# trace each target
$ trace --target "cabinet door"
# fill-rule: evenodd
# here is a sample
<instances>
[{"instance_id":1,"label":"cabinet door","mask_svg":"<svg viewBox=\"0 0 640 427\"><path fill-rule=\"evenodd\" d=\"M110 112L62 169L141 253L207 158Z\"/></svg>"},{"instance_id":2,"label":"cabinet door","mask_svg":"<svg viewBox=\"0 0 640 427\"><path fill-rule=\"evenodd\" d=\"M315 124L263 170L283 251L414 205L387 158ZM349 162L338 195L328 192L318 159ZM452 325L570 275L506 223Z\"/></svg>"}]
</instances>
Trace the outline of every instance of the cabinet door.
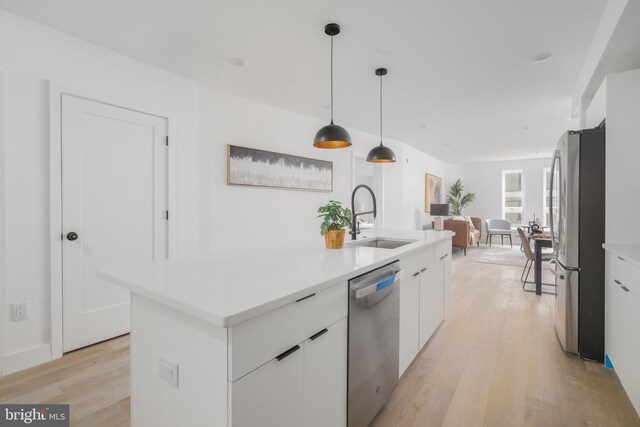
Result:
<instances>
[{"instance_id":1,"label":"cabinet door","mask_svg":"<svg viewBox=\"0 0 640 427\"><path fill-rule=\"evenodd\" d=\"M420 280L420 303L419 316L420 320L419 331L419 347L422 348L426 343L440 323L443 318L443 285L442 280L438 280L437 274L439 271L435 265L431 265L419 276Z\"/></svg>"},{"instance_id":2,"label":"cabinet door","mask_svg":"<svg viewBox=\"0 0 640 427\"><path fill-rule=\"evenodd\" d=\"M298 350L279 360L275 358L231 384L231 424L235 427L251 427L255 426L270 427L298 427L303 425L303 352L299 346Z\"/></svg>"},{"instance_id":3,"label":"cabinet door","mask_svg":"<svg viewBox=\"0 0 640 427\"><path fill-rule=\"evenodd\" d=\"M304 427L345 426L347 417L347 319L346 317L322 331L303 343L304 369Z\"/></svg>"},{"instance_id":4,"label":"cabinet door","mask_svg":"<svg viewBox=\"0 0 640 427\"><path fill-rule=\"evenodd\" d=\"M640 410L640 368L638 364L640 357L640 333L637 327L640 323L640 300L632 292L624 290L621 285L616 283L614 278L608 277L607 282L609 300L606 305L612 308L609 319L611 324L606 326L610 336L607 339L607 352L625 390L637 411Z\"/></svg>"},{"instance_id":5,"label":"cabinet door","mask_svg":"<svg viewBox=\"0 0 640 427\"><path fill-rule=\"evenodd\" d=\"M399 348L399 375L401 376L417 354L419 350L419 290L420 283L419 274L416 274L400 283L400 291Z\"/></svg>"},{"instance_id":6,"label":"cabinet door","mask_svg":"<svg viewBox=\"0 0 640 427\"><path fill-rule=\"evenodd\" d=\"M442 280L443 286L443 313L445 318L447 316L451 307L452 288L451 273L451 251L445 255L445 256L441 262L442 264L442 272L443 276Z\"/></svg>"}]
</instances>

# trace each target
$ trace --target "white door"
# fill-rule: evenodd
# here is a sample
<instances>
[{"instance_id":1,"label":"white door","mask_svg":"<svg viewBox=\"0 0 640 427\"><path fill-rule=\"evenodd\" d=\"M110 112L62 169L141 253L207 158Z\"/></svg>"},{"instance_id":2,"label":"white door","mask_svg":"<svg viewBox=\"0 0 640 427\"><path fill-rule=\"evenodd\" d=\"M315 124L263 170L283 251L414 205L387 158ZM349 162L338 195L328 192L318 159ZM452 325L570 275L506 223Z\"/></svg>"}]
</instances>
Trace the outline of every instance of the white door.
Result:
<instances>
[{"instance_id":1,"label":"white door","mask_svg":"<svg viewBox=\"0 0 640 427\"><path fill-rule=\"evenodd\" d=\"M63 266L63 351L69 351L129 332L130 324L129 293L123 289L97 278L95 272L100 269L126 263L144 262L167 257L167 149L166 145L167 125L166 119L67 95L62 95L62 194Z\"/></svg>"},{"instance_id":2,"label":"white door","mask_svg":"<svg viewBox=\"0 0 640 427\"><path fill-rule=\"evenodd\" d=\"M304 383L304 358L300 346L296 346L291 353L279 360L275 358L231 384L231 421L229 425L236 427L298 427L303 425Z\"/></svg>"},{"instance_id":3,"label":"white door","mask_svg":"<svg viewBox=\"0 0 640 427\"><path fill-rule=\"evenodd\" d=\"M414 275L400 283L400 304L399 327L399 376L401 376L414 359L419 350L419 304L420 280L419 275Z\"/></svg>"},{"instance_id":4,"label":"white door","mask_svg":"<svg viewBox=\"0 0 640 427\"><path fill-rule=\"evenodd\" d=\"M443 310L444 306L443 295L443 284L441 278L436 276L438 270L435 264L431 264L420 276L420 309L419 313L420 317L419 335L420 333L419 345L420 349L424 346L440 323L443 318Z\"/></svg>"}]
</instances>

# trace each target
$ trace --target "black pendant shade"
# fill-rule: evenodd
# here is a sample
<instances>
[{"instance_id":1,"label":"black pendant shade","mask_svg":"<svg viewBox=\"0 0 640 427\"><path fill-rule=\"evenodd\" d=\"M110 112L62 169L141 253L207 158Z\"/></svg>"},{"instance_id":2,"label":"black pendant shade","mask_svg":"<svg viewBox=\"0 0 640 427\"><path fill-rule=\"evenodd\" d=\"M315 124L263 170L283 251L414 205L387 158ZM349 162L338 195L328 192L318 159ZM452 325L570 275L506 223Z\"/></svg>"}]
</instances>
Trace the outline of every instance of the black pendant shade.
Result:
<instances>
[{"instance_id":1,"label":"black pendant shade","mask_svg":"<svg viewBox=\"0 0 640 427\"><path fill-rule=\"evenodd\" d=\"M331 37L331 120L330 124L323 127L319 130L315 136L313 145L318 148L328 149L345 148L352 145L351 138L348 132L341 126L334 124L333 119L333 37L341 32L338 24L330 23L325 26L325 33Z\"/></svg>"},{"instance_id":2,"label":"black pendant shade","mask_svg":"<svg viewBox=\"0 0 640 427\"><path fill-rule=\"evenodd\" d=\"M392 149L383 145L382 140L383 109L382 96L383 93L382 88L382 77L387 74L387 68L380 68L375 70L375 75L380 77L380 138L381 140L380 145L372 149L367 156L367 162L376 163L391 163L396 162L395 154Z\"/></svg>"},{"instance_id":3,"label":"black pendant shade","mask_svg":"<svg viewBox=\"0 0 640 427\"><path fill-rule=\"evenodd\" d=\"M352 145L349 133L342 127L333 123L331 123L323 127L318 131L314 139L314 146L320 148L332 149L335 148L344 148Z\"/></svg>"},{"instance_id":4,"label":"black pendant shade","mask_svg":"<svg viewBox=\"0 0 640 427\"><path fill-rule=\"evenodd\" d=\"M374 148L368 153L367 158L367 162L378 163L391 163L396 161L395 153L389 147L385 146L381 143L380 145Z\"/></svg>"}]
</instances>

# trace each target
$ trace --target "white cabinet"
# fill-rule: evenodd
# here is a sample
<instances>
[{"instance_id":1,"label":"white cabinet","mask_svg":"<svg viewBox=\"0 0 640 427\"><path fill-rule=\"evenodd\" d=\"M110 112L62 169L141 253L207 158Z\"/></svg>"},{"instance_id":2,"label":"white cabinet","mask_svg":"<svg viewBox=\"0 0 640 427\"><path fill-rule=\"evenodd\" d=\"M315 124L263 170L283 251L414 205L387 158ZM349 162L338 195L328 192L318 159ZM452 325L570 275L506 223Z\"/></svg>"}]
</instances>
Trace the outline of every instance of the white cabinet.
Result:
<instances>
[{"instance_id":1,"label":"white cabinet","mask_svg":"<svg viewBox=\"0 0 640 427\"><path fill-rule=\"evenodd\" d=\"M417 253L400 260L405 279L400 283L400 327L399 350L399 372L401 376L441 323L451 304L451 276L450 272L451 264L451 239L447 239L434 246L429 247Z\"/></svg>"},{"instance_id":2,"label":"white cabinet","mask_svg":"<svg viewBox=\"0 0 640 427\"><path fill-rule=\"evenodd\" d=\"M640 314L640 270L628 262L614 254L608 253L607 258L607 272L605 302L605 350L627 394L634 405L636 411L640 413L640 366L638 362L640 357Z\"/></svg>"},{"instance_id":3,"label":"white cabinet","mask_svg":"<svg viewBox=\"0 0 640 427\"><path fill-rule=\"evenodd\" d=\"M345 426L347 417L347 331L348 323L346 317L335 324L317 334L305 342L303 346L304 364L304 427Z\"/></svg>"},{"instance_id":4,"label":"white cabinet","mask_svg":"<svg viewBox=\"0 0 640 427\"><path fill-rule=\"evenodd\" d=\"M444 305L443 310L444 316L448 316L451 306L452 289L451 268L451 249L449 246L449 251L444 257L441 261L442 265L442 273L443 295L443 301Z\"/></svg>"},{"instance_id":5,"label":"white cabinet","mask_svg":"<svg viewBox=\"0 0 640 427\"><path fill-rule=\"evenodd\" d=\"M315 333L303 342L295 346L234 382L229 383L231 403L231 426L236 427L262 426L285 427L345 426L346 422L347 384L347 318L343 319Z\"/></svg>"},{"instance_id":6,"label":"white cabinet","mask_svg":"<svg viewBox=\"0 0 640 427\"><path fill-rule=\"evenodd\" d=\"M401 376L417 354L419 350L419 328L420 310L419 306L420 284L420 271L413 273L406 279L400 283L399 350L399 375Z\"/></svg>"},{"instance_id":7,"label":"white cabinet","mask_svg":"<svg viewBox=\"0 0 640 427\"><path fill-rule=\"evenodd\" d=\"M266 427L299 426L303 425L303 381L304 357L299 345L296 350L292 353L280 360L275 358L230 385L231 393L231 419L233 427L245 427L262 426Z\"/></svg>"},{"instance_id":8,"label":"white cabinet","mask_svg":"<svg viewBox=\"0 0 640 427\"><path fill-rule=\"evenodd\" d=\"M443 309L444 306L443 283L436 274L439 270L434 263L420 273L420 288L419 299L420 303L419 346L421 349L426 343L443 319L444 314Z\"/></svg>"},{"instance_id":9,"label":"white cabinet","mask_svg":"<svg viewBox=\"0 0 640 427\"><path fill-rule=\"evenodd\" d=\"M437 279L441 281L443 285L443 312L445 317L447 316L451 306L451 241L449 239L439 243L436 247L435 259L436 265L436 273Z\"/></svg>"}]
</instances>

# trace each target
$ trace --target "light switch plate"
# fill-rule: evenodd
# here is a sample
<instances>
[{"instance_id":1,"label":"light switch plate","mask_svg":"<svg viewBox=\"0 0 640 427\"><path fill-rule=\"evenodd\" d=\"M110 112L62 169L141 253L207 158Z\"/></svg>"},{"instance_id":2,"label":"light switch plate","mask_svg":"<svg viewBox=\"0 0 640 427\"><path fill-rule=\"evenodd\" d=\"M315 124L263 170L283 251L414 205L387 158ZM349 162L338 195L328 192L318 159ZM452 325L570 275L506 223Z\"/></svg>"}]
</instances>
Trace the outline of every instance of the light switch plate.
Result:
<instances>
[{"instance_id":1,"label":"light switch plate","mask_svg":"<svg viewBox=\"0 0 640 427\"><path fill-rule=\"evenodd\" d=\"M160 355L159 360L159 376L174 387L178 388L179 365L172 362Z\"/></svg>"}]
</instances>

